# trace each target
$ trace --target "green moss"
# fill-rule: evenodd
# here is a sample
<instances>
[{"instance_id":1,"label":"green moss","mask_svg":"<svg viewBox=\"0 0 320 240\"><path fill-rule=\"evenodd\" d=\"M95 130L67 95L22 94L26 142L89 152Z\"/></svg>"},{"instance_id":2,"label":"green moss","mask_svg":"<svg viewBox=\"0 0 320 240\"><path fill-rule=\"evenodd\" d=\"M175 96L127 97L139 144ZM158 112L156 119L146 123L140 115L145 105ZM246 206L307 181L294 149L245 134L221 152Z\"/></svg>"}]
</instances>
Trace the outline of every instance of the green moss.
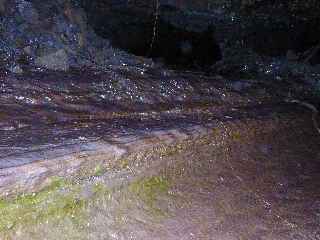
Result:
<instances>
[{"instance_id":1,"label":"green moss","mask_svg":"<svg viewBox=\"0 0 320 240\"><path fill-rule=\"evenodd\" d=\"M142 179L132 183L129 187L129 191L137 195L140 199L144 201L146 205L152 209L152 211L157 213L159 214L163 214L160 209L156 207L157 200L159 196L167 194L169 189L169 184L168 180L163 177L159 176L156 176L145 179Z\"/></svg>"},{"instance_id":2,"label":"green moss","mask_svg":"<svg viewBox=\"0 0 320 240\"><path fill-rule=\"evenodd\" d=\"M232 134L232 136L231 136L233 141L240 141L242 137L240 132L236 131L235 130Z\"/></svg>"},{"instance_id":3,"label":"green moss","mask_svg":"<svg viewBox=\"0 0 320 240\"><path fill-rule=\"evenodd\" d=\"M220 131L221 130L217 128L213 128L212 131L212 135L215 136L219 135Z\"/></svg>"},{"instance_id":4,"label":"green moss","mask_svg":"<svg viewBox=\"0 0 320 240\"><path fill-rule=\"evenodd\" d=\"M111 194L111 190L107 188L105 184L101 183L98 183L94 184L93 188L94 196L97 198L103 195L106 196Z\"/></svg>"},{"instance_id":5,"label":"green moss","mask_svg":"<svg viewBox=\"0 0 320 240\"><path fill-rule=\"evenodd\" d=\"M127 169L129 167L129 163L128 159L121 159L119 163L120 170L121 169Z\"/></svg>"},{"instance_id":6,"label":"green moss","mask_svg":"<svg viewBox=\"0 0 320 240\"><path fill-rule=\"evenodd\" d=\"M97 176L102 176L105 172L105 170L101 165L97 165L99 166L96 166L94 170L94 174L92 175Z\"/></svg>"},{"instance_id":7,"label":"green moss","mask_svg":"<svg viewBox=\"0 0 320 240\"><path fill-rule=\"evenodd\" d=\"M77 186L60 179L53 179L51 185L38 193L30 194L23 194L13 199L4 199L0 200L0 232L4 233L17 227L40 224L49 221L66 218L74 219L79 224L82 218L82 213L86 203L86 201L79 198L79 194L80 188Z\"/></svg>"}]
</instances>

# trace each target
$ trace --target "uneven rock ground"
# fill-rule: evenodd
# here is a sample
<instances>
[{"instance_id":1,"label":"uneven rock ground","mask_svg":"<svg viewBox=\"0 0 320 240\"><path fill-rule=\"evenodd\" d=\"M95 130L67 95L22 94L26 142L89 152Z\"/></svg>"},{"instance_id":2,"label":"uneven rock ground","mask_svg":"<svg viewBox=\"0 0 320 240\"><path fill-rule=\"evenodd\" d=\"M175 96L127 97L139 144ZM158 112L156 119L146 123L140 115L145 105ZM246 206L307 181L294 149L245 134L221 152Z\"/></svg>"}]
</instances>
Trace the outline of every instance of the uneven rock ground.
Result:
<instances>
[{"instance_id":1,"label":"uneven rock ground","mask_svg":"<svg viewBox=\"0 0 320 240\"><path fill-rule=\"evenodd\" d=\"M154 72L138 68L134 70L114 69L110 72L30 73L23 76L3 75L1 79L0 142L0 187L2 199L0 203L0 239L265 239L319 239L320 202L319 181L319 136L313 125L309 109L286 103L252 83L241 86L229 86L220 77L207 77L197 74L166 71Z\"/></svg>"}]
</instances>

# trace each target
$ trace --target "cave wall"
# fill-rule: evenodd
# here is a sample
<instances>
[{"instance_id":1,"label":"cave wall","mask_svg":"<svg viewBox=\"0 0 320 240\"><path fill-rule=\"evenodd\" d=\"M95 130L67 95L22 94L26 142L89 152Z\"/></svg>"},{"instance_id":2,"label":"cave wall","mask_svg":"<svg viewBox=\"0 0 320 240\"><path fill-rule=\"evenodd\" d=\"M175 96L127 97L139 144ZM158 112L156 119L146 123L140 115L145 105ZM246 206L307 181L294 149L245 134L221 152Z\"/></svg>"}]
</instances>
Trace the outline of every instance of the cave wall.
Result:
<instances>
[{"instance_id":1,"label":"cave wall","mask_svg":"<svg viewBox=\"0 0 320 240\"><path fill-rule=\"evenodd\" d=\"M108 9L114 6L118 6L118 9L130 9L144 15L153 17L158 13L157 4L161 6L169 5L181 11L166 11L160 12L161 17L166 21L180 28L186 28L190 31L203 31L207 28L208 24L212 23L217 27L216 36L219 43L227 42L223 46L229 46L236 45L241 42L242 47L253 49L259 54L270 56L285 56L290 49L299 54L311 48L320 42L320 17L318 13L320 12L320 2L313 0L302 1L292 0L287 1L283 0L198 0L161 0L157 1L147 0L118 1L106 0L90 1L84 0L84 3L91 6L86 8L89 19L93 25L99 25L99 22L108 21L99 19L99 16L107 16ZM127 13L124 13L124 18L126 18Z\"/></svg>"},{"instance_id":2,"label":"cave wall","mask_svg":"<svg viewBox=\"0 0 320 240\"><path fill-rule=\"evenodd\" d=\"M27 69L33 69L44 68L46 69L66 71L72 68L93 67L106 66L113 63L118 64L125 59L115 49L111 48L108 40L100 38L87 23L87 18L86 14L78 1L59 0L55 1L47 0L0 0L0 68L16 73L22 73Z\"/></svg>"},{"instance_id":3,"label":"cave wall","mask_svg":"<svg viewBox=\"0 0 320 240\"><path fill-rule=\"evenodd\" d=\"M195 32L204 32L211 23L216 27L215 38L219 44L223 56L231 48L252 49L259 54L274 56L284 56L290 49L299 56L303 57L305 53L320 42L320 15L320 2L315 0L297 1L271 0L161 0L157 1L149 0L61 0L54 1L46 0L0 0L0 68L17 73L23 72L25 68L48 68L54 70L67 70L71 68L104 66L123 62L128 60L128 56L122 56L122 52L113 48L107 38L101 38L95 26L99 26L104 33L108 31L113 34L117 34L116 20L112 15L106 15L110 6L116 6L119 11L133 10L129 15L123 14L121 29L130 28L137 30L127 32L127 37L118 37L119 43L127 38L138 39L141 34L138 25L144 20L149 21L155 18L158 3L162 6L171 6L175 11L161 12L161 19L173 26L175 32L179 32L181 29L191 36ZM138 15L149 16L145 19L136 17L128 19L135 11Z\"/></svg>"}]
</instances>

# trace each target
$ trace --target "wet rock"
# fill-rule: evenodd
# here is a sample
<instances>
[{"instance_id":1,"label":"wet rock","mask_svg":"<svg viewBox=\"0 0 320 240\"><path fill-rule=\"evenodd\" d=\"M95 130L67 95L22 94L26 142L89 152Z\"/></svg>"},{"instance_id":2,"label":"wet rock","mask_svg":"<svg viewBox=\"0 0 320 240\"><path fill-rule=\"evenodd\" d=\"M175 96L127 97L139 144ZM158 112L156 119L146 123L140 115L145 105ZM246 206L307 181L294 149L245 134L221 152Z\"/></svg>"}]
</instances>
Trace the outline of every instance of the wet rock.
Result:
<instances>
[{"instance_id":1,"label":"wet rock","mask_svg":"<svg viewBox=\"0 0 320 240\"><path fill-rule=\"evenodd\" d=\"M77 1L51 1L47 0L43 1L31 0L33 1L20 0L16 1L12 0L0 1L0 11L1 15L0 22L0 57L1 55L0 66L12 72L21 72L17 69L13 71L12 66L20 66L22 69L27 68L47 68L53 70L59 70L66 71L71 67L75 68L88 67L102 68L109 64L109 61L116 62L114 58L119 58L118 62L132 61L129 56L122 58L122 53L117 50L110 47L108 41L100 38L88 25L85 13ZM99 55L98 59L95 55Z\"/></svg>"},{"instance_id":2,"label":"wet rock","mask_svg":"<svg viewBox=\"0 0 320 240\"><path fill-rule=\"evenodd\" d=\"M18 65L16 65L12 66L9 70L13 73L20 74L24 73L23 72L22 68Z\"/></svg>"},{"instance_id":3,"label":"wet rock","mask_svg":"<svg viewBox=\"0 0 320 240\"><path fill-rule=\"evenodd\" d=\"M67 71L69 68L68 60L68 56L65 50L61 49L51 54L40 57L39 57L35 60L35 64L40 67L43 67L48 69L53 70Z\"/></svg>"},{"instance_id":4,"label":"wet rock","mask_svg":"<svg viewBox=\"0 0 320 240\"><path fill-rule=\"evenodd\" d=\"M0 13L3 14L6 8L5 6L6 2L6 0L1 0L0 3Z\"/></svg>"},{"instance_id":5,"label":"wet rock","mask_svg":"<svg viewBox=\"0 0 320 240\"><path fill-rule=\"evenodd\" d=\"M93 187L89 185L85 185L80 193L81 200L82 199L89 199L93 197L95 192L94 191Z\"/></svg>"},{"instance_id":6,"label":"wet rock","mask_svg":"<svg viewBox=\"0 0 320 240\"><path fill-rule=\"evenodd\" d=\"M249 82L243 81L235 81L231 83L230 86L232 90L239 92L241 92L247 89L248 88L249 88L253 85Z\"/></svg>"},{"instance_id":7,"label":"wet rock","mask_svg":"<svg viewBox=\"0 0 320 240\"><path fill-rule=\"evenodd\" d=\"M38 24L39 19L39 15L37 11L33 6L31 2L23 0L19 0L21 1L17 1L17 5L20 15L23 19L25 21L28 23L33 24Z\"/></svg>"}]
</instances>

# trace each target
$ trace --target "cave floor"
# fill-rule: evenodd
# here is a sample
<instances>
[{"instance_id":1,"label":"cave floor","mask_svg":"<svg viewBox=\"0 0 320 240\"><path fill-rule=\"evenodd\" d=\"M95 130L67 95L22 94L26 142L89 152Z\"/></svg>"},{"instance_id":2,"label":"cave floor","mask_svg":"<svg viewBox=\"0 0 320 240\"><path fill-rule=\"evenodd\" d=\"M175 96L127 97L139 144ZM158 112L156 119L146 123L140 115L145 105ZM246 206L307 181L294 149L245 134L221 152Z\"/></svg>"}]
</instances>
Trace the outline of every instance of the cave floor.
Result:
<instances>
[{"instance_id":1,"label":"cave floor","mask_svg":"<svg viewBox=\"0 0 320 240\"><path fill-rule=\"evenodd\" d=\"M319 135L313 125L310 112L302 107L286 103L254 86L233 90L219 77L200 77L196 74L156 73L120 70L111 72L31 73L22 76L1 75L0 118L0 193L3 199L0 204L0 239L100 239L320 239Z\"/></svg>"}]
</instances>

